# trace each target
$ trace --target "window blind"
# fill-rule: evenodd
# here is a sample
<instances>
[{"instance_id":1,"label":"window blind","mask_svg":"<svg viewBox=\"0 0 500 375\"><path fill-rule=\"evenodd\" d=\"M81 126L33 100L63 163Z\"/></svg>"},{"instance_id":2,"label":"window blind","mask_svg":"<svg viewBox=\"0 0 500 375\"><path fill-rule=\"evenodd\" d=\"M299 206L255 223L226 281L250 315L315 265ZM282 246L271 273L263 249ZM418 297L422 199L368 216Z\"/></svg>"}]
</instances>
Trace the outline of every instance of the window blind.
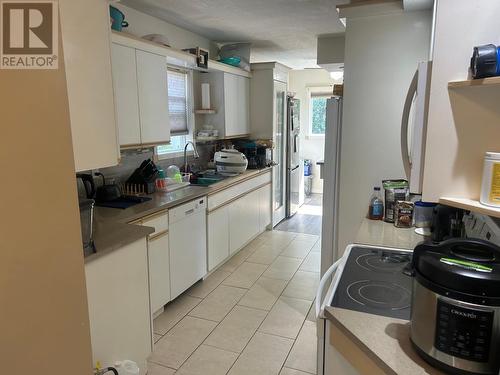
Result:
<instances>
[{"instance_id":1,"label":"window blind","mask_svg":"<svg viewBox=\"0 0 500 375\"><path fill-rule=\"evenodd\" d=\"M188 73L186 72L176 70L168 69L168 98L170 126L171 135L185 135L189 133L188 127L190 114L189 111L188 86Z\"/></svg>"}]
</instances>

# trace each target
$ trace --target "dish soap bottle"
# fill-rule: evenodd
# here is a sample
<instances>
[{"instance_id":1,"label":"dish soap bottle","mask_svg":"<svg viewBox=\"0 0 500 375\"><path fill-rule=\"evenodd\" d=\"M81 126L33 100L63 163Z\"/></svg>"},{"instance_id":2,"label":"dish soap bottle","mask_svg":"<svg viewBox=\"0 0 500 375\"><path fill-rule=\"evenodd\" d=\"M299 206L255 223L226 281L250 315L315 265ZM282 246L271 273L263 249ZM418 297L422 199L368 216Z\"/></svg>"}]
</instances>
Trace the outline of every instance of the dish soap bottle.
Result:
<instances>
[{"instance_id":1,"label":"dish soap bottle","mask_svg":"<svg viewBox=\"0 0 500 375\"><path fill-rule=\"evenodd\" d=\"M374 187L374 190L370 200L368 217L372 220L382 220L383 218L384 208L384 204L381 195L380 191L380 187Z\"/></svg>"}]
</instances>

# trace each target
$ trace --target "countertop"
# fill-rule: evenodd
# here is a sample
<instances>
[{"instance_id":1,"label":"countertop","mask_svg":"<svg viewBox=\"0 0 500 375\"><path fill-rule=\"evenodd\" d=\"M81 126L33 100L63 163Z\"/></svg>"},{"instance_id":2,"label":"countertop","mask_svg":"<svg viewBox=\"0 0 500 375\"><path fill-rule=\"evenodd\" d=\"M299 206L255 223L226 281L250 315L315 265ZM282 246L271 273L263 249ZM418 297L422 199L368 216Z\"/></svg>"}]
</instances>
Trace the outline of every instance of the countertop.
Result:
<instances>
[{"instance_id":1,"label":"countertop","mask_svg":"<svg viewBox=\"0 0 500 375\"><path fill-rule=\"evenodd\" d=\"M392 374L419 375L424 374L444 374L444 373L427 364L417 353L410 342L409 321L359 312L340 308L326 306L325 311L325 317L331 321L343 334L343 338L351 341L367 355L381 369L383 373ZM360 244L413 250L415 246L426 238L415 233L413 228L397 228L393 224L378 220L371 220L364 218L356 236L355 243Z\"/></svg>"},{"instance_id":2,"label":"countertop","mask_svg":"<svg viewBox=\"0 0 500 375\"><path fill-rule=\"evenodd\" d=\"M85 256L85 262L87 263L105 254L109 253L150 234L154 232L153 228L133 224L129 224L143 217L148 216L157 212L169 209L202 196L209 196L254 177L271 171L271 167L257 170L248 170L237 176L228 178L207 187L193 186L189 186L170 192L158 192L148 195L152 200L135 205L126 209L119 209L100 207L95 207L94 212L94 240L96 251L92 254Z\"/></svg>"},{"instance_id":3,"label":"countertop","mask_svg":"<svg viewBox=\"0 0 500 375\"><path fill-rule=\"evenodd\" d=\"M355 243L359 244L389 247L394 248L409 249L413 250L417 244L425 240L427 238L415 233L415 228L396 228L393 223L388 223L381 220L371 220L367 218L364 218L358 231L355 241Z\"/></svg>"},{"instance_id":4,"label":"countertop","mask_svg":"<svg viewBox=\"0 0 500 375\"><path fill-rule=\"evenodd\" d=\"M421 375L425 374L440 375L444 373L428 364L420 357L411 344L409 336L410 322L403 320L375 315L339 308L325 307L325 315L340 331L369 357L373 360L382 371L387 374Z\"/></svg>"}]
</instances>

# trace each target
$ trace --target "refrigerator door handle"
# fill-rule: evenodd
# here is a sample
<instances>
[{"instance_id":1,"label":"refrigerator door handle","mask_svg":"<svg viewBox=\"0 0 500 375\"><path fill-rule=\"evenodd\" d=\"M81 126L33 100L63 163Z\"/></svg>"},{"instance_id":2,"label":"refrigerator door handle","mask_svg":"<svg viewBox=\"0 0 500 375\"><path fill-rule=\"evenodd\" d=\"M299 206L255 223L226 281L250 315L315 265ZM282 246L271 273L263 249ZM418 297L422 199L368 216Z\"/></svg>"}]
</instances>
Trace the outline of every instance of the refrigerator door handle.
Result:
<instances>
[{"instance_id":1,"label":"refrigerator door handle","mask_svg":"<svg viewBox=\"0 0 500 375\"><path fill-rule=\"evenodd\" d=\"M295 135L294 138L294 153L297 153L298 151L298 145L297 138L298 140L298 135Z\"/></svg>"},{"instance_id":2,"label":"refrigerator door handle","mask_svg":"<svg viewBox=\"0 0 500 375\"><path fill-rule=\"evenodd\" d=\"M418 71L416 71L412 79L406 98L403 110L402 120L401 127L401 151L403 164L405 172L408 180L410 178L411 170L411 162L409 154L408 143L408 133L410 112L412 103L417 90L418 80Z\"/></svg>"}]
</instances>

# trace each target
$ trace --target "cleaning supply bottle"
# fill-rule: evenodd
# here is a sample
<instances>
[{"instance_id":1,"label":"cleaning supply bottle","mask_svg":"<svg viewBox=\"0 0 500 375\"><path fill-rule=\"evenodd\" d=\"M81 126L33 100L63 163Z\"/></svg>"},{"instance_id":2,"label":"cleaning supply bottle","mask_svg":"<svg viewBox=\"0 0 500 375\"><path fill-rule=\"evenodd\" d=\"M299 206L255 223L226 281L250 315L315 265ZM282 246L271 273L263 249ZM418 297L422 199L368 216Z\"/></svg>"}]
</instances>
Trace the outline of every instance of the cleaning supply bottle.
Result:
<instances>
[{"instance_id":1,"label":"cleaning supply bottle","mask_svg":"<svg viewBox=\"0 0 500 375\"><path fill-rule=\"evenodd\" d=\"M382 220L383 218L384 208L384 204L381 195L380 191L380 187L374 187L374 190L372 195L370 199L368 218L372 220Z\"/></svg>"}]
</instances>

